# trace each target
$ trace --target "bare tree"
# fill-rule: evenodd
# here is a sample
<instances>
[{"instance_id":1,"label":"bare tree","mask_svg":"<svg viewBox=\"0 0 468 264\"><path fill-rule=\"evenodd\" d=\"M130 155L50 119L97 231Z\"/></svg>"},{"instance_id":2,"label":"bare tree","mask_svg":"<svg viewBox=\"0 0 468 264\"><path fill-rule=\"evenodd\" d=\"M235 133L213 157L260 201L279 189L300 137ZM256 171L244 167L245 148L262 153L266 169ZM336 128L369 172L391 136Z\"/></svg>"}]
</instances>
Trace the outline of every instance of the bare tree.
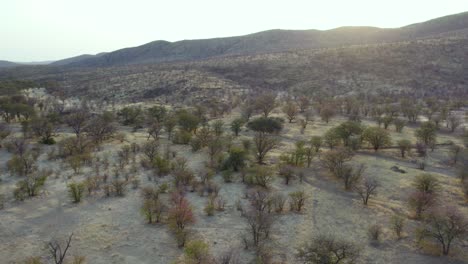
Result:
<instances>
[{"instance_id":1,"label":"bare tree","mask_svg":"<svg viewBox=\"0 0 468 264\"><path fill-rule=\"evenodd\" d=\"M271 135L261 132L256 132L253 141L254 141L255 149L255 153L257 161L258 164L262 164L264 161L266 154L275 148L279 145L279 141Z\"/></svg>"},{"instance_id":2,"label":"bare tree","mask_svg":"<svg viewBox=\"0 0 468 264\"><path fill-rule=\"evenodd\" d=\"M55 239L49 242L48 245L50 255L53 257L54 261L55 264L63 264L66 256L67 252L71 246L71 242L73 237L73 233L71 233L68 238L64 245L61 245L59 241L55 240Z\"/></svg>"},{"instance_id":3,"label":"bare tree","mask_svg":"<svg viewBox=\"0 0 468 264\"><path fill-rule=\"evenodd\" d=\"M426 238L428 237L433 239L440 243L442 248L442 254L447 255L449 254L452 243L458 239L465 237L468 232L468 222L465 216L454 207L448 206L450 207L439 208L435 208L428 212L423 221L424 224L420 232L422 238Z\"/></svg>"},{"instance_id":4,"label":"bare tree","mask_svg":"<svg viewBox=\"0 0 468 264\"><path fill-rule=\"evenodd\" d=\"M355 190L360 196L362 200L364 205L367 205L368 203L369 198L377 194L377 189L380 185L376 178L366 177L363 181L354 188Z\"/></svg>"},{"instance_id":5,"label":"bare tree","mask_svg":"<svg viewBox=\"0 0 468 264\"><path fill-rule=\"evenodd\" d=\"M246 213L245 217L251 234L254 246L258 246L264 240L269 238L269 234L273 223L273 217L266 212L255 210Z\"/></svg>"},{"instance_id":6,"label":"bare tree","mask_svg":"<svg viewBox=\"0 0 468 264\"><path fill-rule=\"evenodd\" d=\"M65 123L72 128L77 138L80 138L81 134L86 127L91 116L91 115L87 110L83 109L79 109L72 112L72 113L65 117Z\"/></svg>"},{"instance_id":7,"label":"bare tree","mask_svg":"<svg viewBox=\"0 0 468 264\"><path fill-rule=\"evenodd\" d=\"M276 95L273 93L266 93L256 98L255 103L256 108L262 112L264 116L264 117L268 117L270 113L276 106Z\"/></svg>"},{"instance_id":8,"label":"bare tree","mask_svg":"<svg viewBox=\"0 0 468 264\"><path fill-rule=\"evenodd\" d=\"M299 111L296 105L291 101L289 101L283 106L282 110L283 112L287 117L290 124L295 118Z\"/></svg>"}]
</instances>

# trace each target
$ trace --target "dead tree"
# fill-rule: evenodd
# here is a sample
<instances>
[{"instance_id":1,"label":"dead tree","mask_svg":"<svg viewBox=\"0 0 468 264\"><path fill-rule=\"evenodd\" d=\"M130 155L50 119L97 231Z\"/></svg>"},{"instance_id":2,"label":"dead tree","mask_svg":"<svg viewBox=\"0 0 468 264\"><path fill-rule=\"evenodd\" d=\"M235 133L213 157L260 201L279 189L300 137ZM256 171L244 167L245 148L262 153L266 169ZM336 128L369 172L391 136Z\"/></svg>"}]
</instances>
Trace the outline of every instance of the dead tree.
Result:
<instances>
[{"instance_id":1,"label":"dead tree","mask_svg":"<svg viewBox=\"0 0 468 264\"><path fill-rule=\"evenodd\" d=\"M55 239L51 241L48 243L49 251L54 260L54 264L63 264L68 250L71 246L71 242L73 237L73 233L71 233L66 242L66 243L63 248L59 241L55 240Z\"/></svg>"}]
</instances>

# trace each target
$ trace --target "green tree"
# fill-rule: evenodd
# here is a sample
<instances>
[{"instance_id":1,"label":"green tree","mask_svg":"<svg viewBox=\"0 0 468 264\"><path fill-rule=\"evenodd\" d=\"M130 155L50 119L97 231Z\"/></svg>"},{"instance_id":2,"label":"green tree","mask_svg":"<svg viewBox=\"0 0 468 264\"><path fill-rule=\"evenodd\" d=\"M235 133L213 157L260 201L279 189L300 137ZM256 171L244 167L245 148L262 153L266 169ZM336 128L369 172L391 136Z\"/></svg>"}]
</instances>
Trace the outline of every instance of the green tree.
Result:
<instances>
[{"instance_id":1,"label":"green tree","mask_svg":"<svg viewBox=\"0 0 468 264\"><path fill-rule=\"evenodd\" d=\"M427 121L421 124L420 128L416 129L415 134L418 140L426 145L428 145L435 144L436 140L436 133L437 129L436 125L432 122Z\"/></svg>"},{"instance_id":2,"label":"green tree","mask_svg":"<svg viewBox=\"0 0 468 264\"><path fill-rule=\"evenodd\" d=\"M244 119L240 118L236 118L238 119L234 119L231 123L231 131L235 134L236 138L241 130L241 129L245 122L244 123Z\"/></svg>"},{"instance_id":3,"label":"green tree","mask_svg":"<svg viewBox=\"0 0 468 264\"><path fill-rule=\"evenodd\" d=\"M369 127L364 130L362 135L363 139L373 146L374 150L377 151L382 147L388 146L391 145L391 140L390 135L388 131L379 127Z\"/></svg>"},{"instance_id":4,"label":"green tree","mask_svg":"<svg viewBox=\"0 0 468 264\"><path fill-rule=\"evenodd\" d=\"M400 150L401 157L404 158L406 153L407 153L411 150L412 144L411 146L411 141L406 139L402 139L397 142L399 150Z\"/></svg>"}]
</instances>

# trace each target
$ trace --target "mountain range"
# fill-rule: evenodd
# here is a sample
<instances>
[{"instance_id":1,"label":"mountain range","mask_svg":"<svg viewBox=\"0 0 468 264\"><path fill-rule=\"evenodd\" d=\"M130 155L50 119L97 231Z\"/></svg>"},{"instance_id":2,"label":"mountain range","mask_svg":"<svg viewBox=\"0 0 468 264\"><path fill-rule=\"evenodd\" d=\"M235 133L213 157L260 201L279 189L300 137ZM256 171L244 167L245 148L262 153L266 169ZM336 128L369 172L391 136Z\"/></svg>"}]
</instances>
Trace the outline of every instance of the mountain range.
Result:
<instances>
[{"instance_id":1,"label":"mountain range","mask_svg":"<svg viewBox=\"0 0 468 264\"><path fill-rule=\"evenodd\" d=\"M57 66L80 67L104 67L137 64L147 64L164 62L197 60L220 56L245 55L323 48L332 48L355 45L398 42L426 38L468 35L468 12L447 16L395 29L385 29L373 27L344 27L328 30L270 30L243 36L194 40L186 40L171 42L159 40L136 47L122 49L107 53L102 53L95 55L82 55L53 62L49 65ZM0 67L14 67L20 64L0 60Z\"/></svg>"},{"instance_id":2,"label":"mountain range","mask_svg":"<svg viewBox=\"0 0 468 264\"><path fill-rule=\"evenodd\" d=\"M455 96L468 93L468 12L444 17L395 29L384 29L372 27L345 27L329 30L272 30L236 37L195 40L185 40L176 42L156 41L141 46L93 55L83 55L58 61L45 65L6 67L0 68L0 80L18 79L32 81L42 84L51 92L61 91L73 96L96 98L104 100L136 100L149 99L164 95L179 99L194 92L211 96L219 90L294 89L309 92L318 90L335 95L356 91L401 91L413 93L430 93L442 96Z\"/></svg>"}]
</instances>

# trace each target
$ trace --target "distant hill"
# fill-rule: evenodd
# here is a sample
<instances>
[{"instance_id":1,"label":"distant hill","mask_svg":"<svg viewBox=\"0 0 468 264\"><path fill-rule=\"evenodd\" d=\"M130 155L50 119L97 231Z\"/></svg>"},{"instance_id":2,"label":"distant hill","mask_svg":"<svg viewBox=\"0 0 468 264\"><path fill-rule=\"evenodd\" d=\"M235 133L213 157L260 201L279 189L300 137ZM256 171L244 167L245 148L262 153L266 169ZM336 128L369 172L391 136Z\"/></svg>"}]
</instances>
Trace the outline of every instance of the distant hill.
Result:
<instances>
[{"instance_id":1,"label":"distant hill","mask_svg":"<svg viewBox=\"0 0 468 264\"><path fill-rule=\"evenodd\" d=\"M196 40L186 40L174 42L162 41L155 41L137 47L127 48L108 53L95 55L83 55L55 62L52 65L83 67L104 67L124 65L159 63L163 62L196 60L229 55L249 55L298 50L321 48L332 48L355 45L396 42L441 36L455 36L461 34L468 35L468 12L444 17L395 29L384 29L372 27L343 27L325 31L315 30L271 30L243 36Z\"/></svg>"},{"instance_id":2,"label":"distant hill","mask_svg":"<svg viewBox=\"0 0 468 264\"><path fill-rule=\"evenodd\" d=\"M19 66L19 64L12 62L8 61L0 60L0 68L6 68Z\"/></svg>"},{"instance_id":3,"label":"distant hill","mask_svg":"<svg viewBox=\"0 0 468 264\"><path fill-rule=\"evenodd\" d=\"M102 55L107 54L103 52L96 55L85 54L61 60L50 63L50 65L59 66L75 63L89 58L98 57Z\"/></svg>"}]
</instances>

